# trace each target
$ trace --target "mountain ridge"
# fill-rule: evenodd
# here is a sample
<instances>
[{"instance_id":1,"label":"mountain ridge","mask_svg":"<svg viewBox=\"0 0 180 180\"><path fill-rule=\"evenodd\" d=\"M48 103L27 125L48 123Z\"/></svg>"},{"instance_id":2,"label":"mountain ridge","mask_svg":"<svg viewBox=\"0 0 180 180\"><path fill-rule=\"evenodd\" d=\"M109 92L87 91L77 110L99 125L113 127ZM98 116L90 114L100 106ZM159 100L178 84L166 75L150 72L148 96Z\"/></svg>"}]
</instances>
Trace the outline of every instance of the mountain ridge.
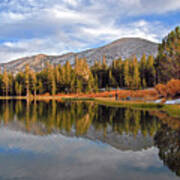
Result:
<instances>
[{"instance_id":1,"label":"mountain ridge","mask_svg":"<svg viewBox=\"0 0 180 180\"><path fill-rule=\"evenodd\" d=\"M6 63L1 63L0 65L1 69L5 68L9 71L14 72L22 71L24 70L27 63L30 67L30 68L36 71L38 71L42 70L45 66L46 62L48 62L54 65L63 64L68 60L73 66L75 58L77 56L80 58L86 58L88 63L90 66L94 64L95 60L102 60L102 56L106 56L107 64L111 64L111 63L113 59L117 59L121 57L123 59L129 58L135 55L136 55L139 60L141 58L143 54L156 56L158 48L158 44L145 39L139 38L121 38L103 46L95 48L89 49L79 52L70 52L60 55L53 55L39 54L27 57L20 58Z\"/></svg>"}]
</instances>

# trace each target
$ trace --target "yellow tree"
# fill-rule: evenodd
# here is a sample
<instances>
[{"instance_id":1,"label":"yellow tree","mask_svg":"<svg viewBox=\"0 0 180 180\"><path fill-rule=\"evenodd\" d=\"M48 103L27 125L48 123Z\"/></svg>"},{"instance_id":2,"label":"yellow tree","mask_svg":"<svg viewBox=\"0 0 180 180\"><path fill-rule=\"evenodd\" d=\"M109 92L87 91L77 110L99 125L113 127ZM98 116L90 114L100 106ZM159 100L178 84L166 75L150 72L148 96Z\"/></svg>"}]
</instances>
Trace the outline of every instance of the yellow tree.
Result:
<instances>
[{"instance_id":1,"label":"yellow tree","mask_svg":"<svg viewBox=\"0 0 180 180\"><path fill-rule=\"evenodd\" d=\"M5 68L3 75L2 82L3 80L3 91L6 96L8 96L9 88L9 79L8 74Z\"/></svg>"},{"instance_id":2,"label":"yellow tree","mask_svg":"<svg viewBox=\"0 0 180 180\"><path fill-rule=\"evenodd\" d=\"M55 75L53 73L52 80L52 95L55 95L56 93L56 84Z\"/></svg>"},{"instance_id":3,"label":"yellow tree","mask_svg":"<svg viewBox=\"0 0 180 180\"><path fill-rule=\"evenodd\" d=\"M140 87L140 76L138 62L136 57L134 57L133 62L133 71L132 84L132 88L137 89Z\"/></svg>"},{"instance_id":4,"label":"yellow tree","mask_svg":"<svg viewBox=\"0 0 180 180\"><path fill-rule=\"evenodd\" d=\"M31 71L32 85L33 93L35 97L37 93L37 80L36 73L33 71Z\"/></svg>"},{"instance_id":5,"label":"yellow tree","mask_svg":"<svg viewBox=\"0 0 180 180\"><path fill-rule=\"evenodd\" d=\"M22 94L22 85L19 83L17 82L19 81L15 81L15 91L16 95L21 96Z\"/></svg>"},{"instance_id":6,"label":"yellow tree","mask_svg":"<svg viewBox=\"0 0 180 180\"><path fill-rule=\"evenodd\" d=\"M130 87L131 79L129 72L130 72L129 65L129 61L127 58L124 63L124 77L125 85L126 87Z\"/></svg>"},{"instance_id":7,"label":"yellow tree","mask_svg":"<svg viewBox=\"0 0 180 180\"><path fill-rule=\"evenodd\" d=\"M29 65L26 65L25 70L25 77L26 91L26 96L29 96L30 94L30 80L29 82L30 76L30 70Z\"/></svg>"}]
</instances>

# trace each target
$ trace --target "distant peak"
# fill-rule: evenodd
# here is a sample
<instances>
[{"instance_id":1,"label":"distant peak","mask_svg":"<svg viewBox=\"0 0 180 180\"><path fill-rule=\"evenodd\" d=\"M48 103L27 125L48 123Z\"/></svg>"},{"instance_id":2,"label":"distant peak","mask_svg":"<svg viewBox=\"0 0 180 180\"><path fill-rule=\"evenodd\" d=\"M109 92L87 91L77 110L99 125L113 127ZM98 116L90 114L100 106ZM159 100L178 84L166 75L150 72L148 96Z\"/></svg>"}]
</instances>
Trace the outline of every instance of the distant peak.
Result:
<instances>
[{"instance_id":1,"label":"distant peak","mask_svg":"<svg viewBox=\"0 0 180 180\"><path fill-rule=\"evenodd\" d=\"M43 54L37 54L36 57L38 58L42 58L47 57L47 55Z\"/></svg>"}]
</instances>

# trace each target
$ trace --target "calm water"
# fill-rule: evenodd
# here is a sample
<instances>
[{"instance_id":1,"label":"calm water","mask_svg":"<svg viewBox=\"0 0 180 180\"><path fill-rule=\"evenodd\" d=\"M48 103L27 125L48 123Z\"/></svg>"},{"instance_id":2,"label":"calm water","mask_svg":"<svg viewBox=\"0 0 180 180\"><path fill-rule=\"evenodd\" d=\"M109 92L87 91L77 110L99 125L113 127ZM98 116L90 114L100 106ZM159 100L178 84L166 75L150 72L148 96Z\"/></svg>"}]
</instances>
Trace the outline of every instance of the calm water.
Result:
<instances>
[{"instance_id":1,"label":"calm water","mask_svg":"<svg viewBox=\"0 0 180 180\"><path fill-rule=\"evenodd\" d=\"M151 112L121 108L115 108L97 105L93 103L81 103L41 102L35 102L27 103L24 101L0 101L0 179L7 180L47 180L75 180L92 180L145 180L173 180L180 179L180 127L178 119L172 118L161 112L153 111Z\"/></svg>"}]
</instances>

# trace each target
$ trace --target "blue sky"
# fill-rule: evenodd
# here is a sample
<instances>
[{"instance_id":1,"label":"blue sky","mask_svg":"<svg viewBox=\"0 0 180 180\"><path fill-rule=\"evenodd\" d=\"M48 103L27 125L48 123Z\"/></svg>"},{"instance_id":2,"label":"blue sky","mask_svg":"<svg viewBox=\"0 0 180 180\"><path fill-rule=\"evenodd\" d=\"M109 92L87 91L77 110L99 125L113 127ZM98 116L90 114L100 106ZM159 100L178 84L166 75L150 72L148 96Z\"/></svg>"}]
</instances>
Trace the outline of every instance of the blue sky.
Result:
<instances>
[{"instance_id":1,"label":"blue sky","mask_svg":"<svg viewBox=\"0 0 180 180\"><path fill-rule=\"evenodd\" d=\"M145 38L159 43L166 34L180 24L180 0L0 0L0 62L6 62L18 58L42 53L52 55L58 55L72 51L79 51L100 46L123 37L138 37Z\"/></svg>"}]
</instances>

